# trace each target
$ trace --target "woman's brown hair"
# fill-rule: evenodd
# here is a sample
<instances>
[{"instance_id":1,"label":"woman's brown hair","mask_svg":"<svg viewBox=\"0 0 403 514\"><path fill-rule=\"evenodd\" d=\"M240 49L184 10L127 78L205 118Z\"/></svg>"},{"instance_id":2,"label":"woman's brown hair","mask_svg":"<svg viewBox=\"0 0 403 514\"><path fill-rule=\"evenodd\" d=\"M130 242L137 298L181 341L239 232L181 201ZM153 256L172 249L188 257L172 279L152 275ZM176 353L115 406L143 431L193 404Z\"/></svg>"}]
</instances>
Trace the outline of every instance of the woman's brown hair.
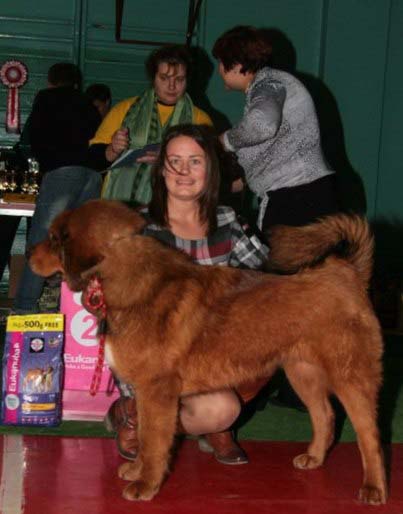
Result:
<instances>
[{"instance_id":1,"label":"woman's brown hair","mask_svg":"<svg viewBox=\"0 0 403 514\"><path fill-rule=\"evenodd\" d=\"M252 72L256 72L270 64L272 51L272 44L270 40L268 29L259 29L252 26L236 26L220 36L214 44L212 52L214 57L222 62L225 71L229 71L237 64L242 64L241 73Z\"/></svg>"},{"instance_id":2,"label":"woman's brown hair","mask_svg":"<svg viewBox=\"0 0 403 514\"><path fill-rule=\"evenodd\" d=\"M190 52L186 46L174 44L167 44L153 51L148 57L145 64L146 70L151 81L153 83L160 64L165 63L176 68L179 65L183 65L186 71L187 78L190 76L192 60Z\"/></svg>"}]
</instances>

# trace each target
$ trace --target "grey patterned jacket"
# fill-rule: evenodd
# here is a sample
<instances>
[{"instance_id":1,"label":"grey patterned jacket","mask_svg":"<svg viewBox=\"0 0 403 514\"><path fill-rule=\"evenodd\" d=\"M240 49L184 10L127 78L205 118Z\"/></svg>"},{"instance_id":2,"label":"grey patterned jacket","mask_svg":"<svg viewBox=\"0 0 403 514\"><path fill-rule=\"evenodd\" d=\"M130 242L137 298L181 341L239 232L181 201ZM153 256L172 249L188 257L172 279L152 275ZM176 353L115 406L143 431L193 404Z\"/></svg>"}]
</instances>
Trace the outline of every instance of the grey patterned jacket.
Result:
<instances>
[{"instance_id":1,"label":"grey patterned jacket","mask_svg":"<svg viewBox=\"0 0 403 514\"><path fill-rule=\"evenodd\" d=\"M268 67L258 71L246 93L246 103L241 121L223 134L225 149L236 152L240 165L244 168L247 182L250 189L262 199L260 206L259 221L263 219L268 200L266 193L282 188L306 184L332 173L325 160L320 143L320 131L316 113L312 98L301 82L289 73Z\"/></svg>"}]
</instances>

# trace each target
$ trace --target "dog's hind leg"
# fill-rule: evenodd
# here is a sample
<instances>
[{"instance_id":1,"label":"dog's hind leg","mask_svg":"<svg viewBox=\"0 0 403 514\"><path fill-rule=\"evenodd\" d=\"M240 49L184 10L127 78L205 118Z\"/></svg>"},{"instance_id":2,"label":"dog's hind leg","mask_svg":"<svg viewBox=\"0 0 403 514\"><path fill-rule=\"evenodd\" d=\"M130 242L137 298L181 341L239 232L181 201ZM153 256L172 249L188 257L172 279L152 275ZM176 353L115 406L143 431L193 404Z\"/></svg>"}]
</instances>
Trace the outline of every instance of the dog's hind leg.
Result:
<instances>
[{"instance_id":1,"label":"dog's hind leg","mask_svg":"<svg viewBox=\"0 0 403 514\"><path fill-rule=\"evenodd\" d=\"M295 467L301 469L313 469L322 465L328 450L332 443L334 438L334 413L328 398L328 386L325 373L320 367L304 362L299 361L285 364L284 369L291 384L306 406L309 412L311 420L313 432L313 436L306 453L296 456L293 461Z\"/></svg>"},{"instance_id":2,"label":"dog's hind leg","mask_svg":"<svg viewBox=\"0 0 403 514\"><path fill-rule=\"evenodd\" d=\"M176 381L169 382L161 379L150 384L136 385L136 393L138 424L139 452L135 461L122 464L119 469L119 477L132 482L123 490L123 498L130 500L150 500L157 494L168 468L169 454L174 438L177 422L179 394L179 389Z\"/></svg>"},{"instance_id":3,"label":"dog's hind leg","mask_svg":"<svg viewBox=\"0 0 403 514\"><path fill-rule=\"evenodd\" d=\"M374 382L367 381L367 382L362 381L359 383L346 382L335 392L343 405L351 421L356 433L362 461L364 475L363 484L359 493L359 498L362 502L376 505L385 503L387 498L387 489L384 464L383 453L380 442L379 432L376 421L376 410L377 388Z\"/></svg>"}]
</instances>

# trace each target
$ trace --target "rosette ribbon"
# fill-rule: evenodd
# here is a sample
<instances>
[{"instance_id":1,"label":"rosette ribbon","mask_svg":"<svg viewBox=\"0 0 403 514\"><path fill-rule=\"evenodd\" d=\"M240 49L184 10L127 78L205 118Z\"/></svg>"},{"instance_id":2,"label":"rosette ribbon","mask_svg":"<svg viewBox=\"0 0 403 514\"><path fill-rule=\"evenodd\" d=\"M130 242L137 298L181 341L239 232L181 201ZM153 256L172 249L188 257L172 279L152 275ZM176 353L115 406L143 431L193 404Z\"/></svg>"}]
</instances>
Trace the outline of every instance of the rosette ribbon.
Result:
<instances>
[{"instance_id":1,"label":"rosette ribbon","mask_svg":"<svg viewBox=\"0 0 403 514\"><path fill-rule=\"evenodd\" d=\"M27 80L28 74L26 66L22 62L13 60L12 61L8 61L3 64L0 69L0 79L4 86L8 88L6 119L6 131L9 133L20 133L20 116L19 93L19 88L23 86Z\"/></svg>"}]
</instances>

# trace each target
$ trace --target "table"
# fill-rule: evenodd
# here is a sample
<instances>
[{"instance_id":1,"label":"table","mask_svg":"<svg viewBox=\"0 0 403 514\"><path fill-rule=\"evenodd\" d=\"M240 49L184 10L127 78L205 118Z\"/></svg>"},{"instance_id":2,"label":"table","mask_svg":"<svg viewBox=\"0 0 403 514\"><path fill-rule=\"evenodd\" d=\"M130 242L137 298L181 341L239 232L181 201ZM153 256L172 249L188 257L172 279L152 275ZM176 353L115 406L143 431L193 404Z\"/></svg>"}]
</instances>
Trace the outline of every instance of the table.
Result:
<instances>
[{"instance_id":1,"label":"table","mask_svg":"<svg viewBox=\"0 0 403 514\"><path fill-rule=\"evenodd\" d=\"M32 217L35 209L35 203L15 202L5 202L2 200L0 200L0 215Z\"/></svg>"}]
</instances>

